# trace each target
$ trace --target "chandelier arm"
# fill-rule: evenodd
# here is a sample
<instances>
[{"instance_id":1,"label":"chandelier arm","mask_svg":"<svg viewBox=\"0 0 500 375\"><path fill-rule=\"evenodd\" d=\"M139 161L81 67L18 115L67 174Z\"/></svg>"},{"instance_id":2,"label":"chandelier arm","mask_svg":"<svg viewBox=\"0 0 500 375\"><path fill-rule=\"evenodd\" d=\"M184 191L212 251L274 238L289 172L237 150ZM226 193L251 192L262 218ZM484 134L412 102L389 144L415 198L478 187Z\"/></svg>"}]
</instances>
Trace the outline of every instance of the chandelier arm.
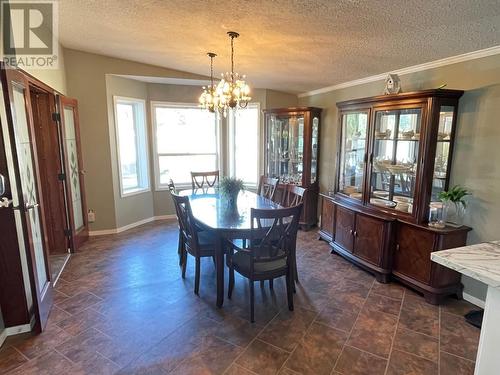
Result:
<instances>
[{"instance_id":1,"label":"chandelier arm","mask_svg":"<svg viewBox=\"0 0 500 375\"><path fill-rule=\"evenodd\" d=\"M234 36L231 36L231 82L234 83Z\"/></svg>"}]
</instances>

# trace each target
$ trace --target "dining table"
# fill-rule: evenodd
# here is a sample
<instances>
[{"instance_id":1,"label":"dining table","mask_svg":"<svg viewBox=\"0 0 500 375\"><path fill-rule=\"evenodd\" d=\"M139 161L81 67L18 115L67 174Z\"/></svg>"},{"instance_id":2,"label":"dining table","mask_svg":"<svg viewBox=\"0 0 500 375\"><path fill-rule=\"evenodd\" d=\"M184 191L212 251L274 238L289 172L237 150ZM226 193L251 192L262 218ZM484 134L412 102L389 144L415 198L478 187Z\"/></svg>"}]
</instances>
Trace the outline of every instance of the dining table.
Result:
<instances>
[{"instance_id":1,"label":"dining table","mask_svg":"<svg viewBox=\"0 0 500 375\"><path fill-rule=\"evenodd\" d=\"M197 225L203 230L211 231L215 237L215 251L216 279L217 298L216 303L218 307L222 307L224 299L224 242L227 240L250 238L251 226L251 209L276 209L282 207L273 201L248 190L240 191L235 203L231 203L229 199L217 188L180 190L179 195L188 197L190 202L192 213Z\"/></svg>"}]
</instances>

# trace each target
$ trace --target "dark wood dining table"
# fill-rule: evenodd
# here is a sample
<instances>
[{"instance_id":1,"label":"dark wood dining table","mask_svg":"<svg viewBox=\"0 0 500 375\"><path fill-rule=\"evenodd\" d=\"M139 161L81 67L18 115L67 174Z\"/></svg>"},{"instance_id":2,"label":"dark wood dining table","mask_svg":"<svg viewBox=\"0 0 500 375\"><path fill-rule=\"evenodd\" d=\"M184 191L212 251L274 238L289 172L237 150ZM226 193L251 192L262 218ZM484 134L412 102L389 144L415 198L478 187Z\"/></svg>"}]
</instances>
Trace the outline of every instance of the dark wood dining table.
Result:
<instances>
[{"instance_id":1,"label":"dark wood dining table","mask_svg":"<svg viewBox=\"0 0 500 375\"><path fill-rule=\"evenodd\" d=\"M239 193L236 205L230 205L226 197L220 193L218 189L209 188L211 189L192 189L180 191L180 195L189 197L192 212L198 226L202 229L212 231L215 235L216 239L215 258L216 262L217 284L217 306L222 308L224 297L224 248L223 244L225 240L249 238L251 227L251 208L268 209L273 209L280 208L280 205L270 200L252 192L246 190Z\"/></svg>"}]
</instances>

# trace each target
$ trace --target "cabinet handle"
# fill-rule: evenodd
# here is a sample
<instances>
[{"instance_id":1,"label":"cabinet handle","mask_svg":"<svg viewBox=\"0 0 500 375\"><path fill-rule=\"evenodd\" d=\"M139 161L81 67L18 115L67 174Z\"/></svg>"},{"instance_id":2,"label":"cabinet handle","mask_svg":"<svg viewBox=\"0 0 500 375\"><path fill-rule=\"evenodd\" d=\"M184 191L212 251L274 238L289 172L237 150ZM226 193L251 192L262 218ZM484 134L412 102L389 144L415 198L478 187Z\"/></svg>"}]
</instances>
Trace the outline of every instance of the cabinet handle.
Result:
<instances>
[{"instance_id":1,"label":"cabinet handle","mask_svg":"<svg viewBox=\"0 0 500 375\"><path fill-rule=\"evenodd\" d=\"M357 237L358 235L357 231L354 231L354 237Z\"/></svg>"},{"instance_id":2,"label":"cabinet handle","mask_svg":"<svg viewBox=\"0 0 500 375\"><path fill-rule=\"evenodd\" d=\"M400 249L400 245L398 244L396 244L396 251L400 252L399 251Z\"/></svg>"},{"instance_id":3,"label":"cabinet handle","mask_svg":"<svg viewBox=\"0 0 500 375\"><path fill-rule=\"evenodd\" d=\"M349 232L351 236L352 234L353 236L353 231L351 228Z\"/></svg>"}]
</instances>

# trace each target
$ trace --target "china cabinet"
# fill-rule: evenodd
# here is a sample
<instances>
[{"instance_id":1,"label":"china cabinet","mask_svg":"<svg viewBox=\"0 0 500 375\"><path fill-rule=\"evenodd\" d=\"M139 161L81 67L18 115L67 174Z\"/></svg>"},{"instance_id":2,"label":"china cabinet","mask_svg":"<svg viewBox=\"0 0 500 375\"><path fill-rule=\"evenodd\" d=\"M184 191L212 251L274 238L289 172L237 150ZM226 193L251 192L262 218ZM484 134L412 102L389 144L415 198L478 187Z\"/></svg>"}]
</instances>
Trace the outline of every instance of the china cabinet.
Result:
<instances>
[{"instance_id":1,"label":"china cabinet","mask_svg":"<svg viewBox=\"0 0 500 375\"><path fill-rule=\"evenodd\" d=\"M337 164L337 172L334 191L322 195L320 236L332 244L333 250L375 274L379 281L386 282L393 277L423 293L429 302L436 303L446 294L461 294L460 275L430 262L430 252L466 244L467 232L472 228L444 226L440 228L430 227L427 221L429 209L439 201L438 193L448 188L459 99L464 92L457 90L426 90L412 93L379 96L337 103L339 111L339 124Z\"/></svg>"},{"instance_id":2,"label":"china cabinet","mask_svg":"<svg viewBox=\"0 0 500 375\"><path fill-rule=\"evenodd\" d=\"M264 110L265 118L265 175L274 178L280 178L276 198L279 201L288 184L294 184L308 189L304 201L304 205L301 220L301 226L307 228L314 226L317 221L317 208L319 168L319 142L321 109L312 107L297 107L293 108L285 108Z\"/></svg>"}]
</instances>

